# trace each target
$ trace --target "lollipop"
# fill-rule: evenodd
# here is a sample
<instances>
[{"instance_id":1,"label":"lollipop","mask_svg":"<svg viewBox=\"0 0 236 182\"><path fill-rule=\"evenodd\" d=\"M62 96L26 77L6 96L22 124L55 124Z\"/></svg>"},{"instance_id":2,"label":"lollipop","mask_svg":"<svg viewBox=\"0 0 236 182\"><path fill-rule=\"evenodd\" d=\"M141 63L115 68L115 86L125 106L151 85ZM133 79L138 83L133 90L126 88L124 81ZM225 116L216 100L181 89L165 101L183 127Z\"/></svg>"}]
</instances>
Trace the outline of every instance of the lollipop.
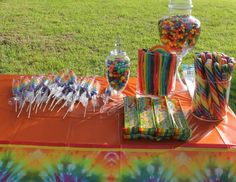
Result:
<instances>
[{"instance_id":1,"label":"lollipop","mask_svg":"<svg viewBox=\"0 0 236 182\"><path fill-rule=\"evenodd\" d=\"M93 85L91 91L91 101L93 106L93 110L95 113L96 107L98 105L97 101L97 97L99 93L100 89L100 87L101 87L99 82L96 81Z\"/></svg>"},{"instance_id":2,"label":"lollipop","mask_svg":"<svg viewBox=\"0 0 236 182\"><path fill-rule=\"evenodd\" d=\"M31 91L27 91L28 87L28 85L30 81L28 77L22 77L20 83L21 99L20 106L20 110L17 116L18 117L19 117L22 111L24 106L25 106L25 103L31 100L33 96Z\"/></svg>"},{"instance_id":3,"label":"lollipop","mask_svg":"<svg viewBox=\"0 0 236 182\"><path fill-rule=\"evenodd\" d=\"M13 97L15 104L15 112L17 112L18 102L20 99L20 93L21 95L20 88L20 81L18 80L13 80L12 86L13 88L12 87L12 92L14 97Z\"/></svg>"},{"instance_id":4,"label":"lollipop","mask_svg":"<svg viewBox=\"0 0 236 182\"><path fill-rule=\"evenodd\" d=\"M61 85L61 80L63 79L64 73L65 72L61 72L60 75L56 76L55 80L53 80L52 84L48 85L48 87L50 91L50 93L45 103L45 105L43 111L43 113L46 109L47 105L49 102L52 96L53 97L58 91L58 89Z\"/></svg>"},{"instance_id":5,"label":"lollipop","mask_svg":"<svg viewBox=\"0 0 236 182\"><path fill-rule=\"evenodd\" d=\"M30 118L31 111L32 105L34 102L36 98L35 96L35 92L38 87L40 83L41 78L39 77L32 77L31 81L30 82L28 87L28 91L27 91L29 96L28 99L29 104L27 109L26 112L28 111L28 118Z\"/></svg>"},{"instance_id":6,"label":"lollipop","mask_svg":"<svg viewBox=\"0 0 236 182\"><path fill-rule=\"evenodd\" d=\"M80 101L85 108L84 115L84 119L86 116L87 109L88 103L88 101L91 96L91 94L92 86L95 80L95 77L91 78L89 78L87 83L86 81L84 88L84 91L81 96L80 99Z\"/></svg>"}]
</instances>

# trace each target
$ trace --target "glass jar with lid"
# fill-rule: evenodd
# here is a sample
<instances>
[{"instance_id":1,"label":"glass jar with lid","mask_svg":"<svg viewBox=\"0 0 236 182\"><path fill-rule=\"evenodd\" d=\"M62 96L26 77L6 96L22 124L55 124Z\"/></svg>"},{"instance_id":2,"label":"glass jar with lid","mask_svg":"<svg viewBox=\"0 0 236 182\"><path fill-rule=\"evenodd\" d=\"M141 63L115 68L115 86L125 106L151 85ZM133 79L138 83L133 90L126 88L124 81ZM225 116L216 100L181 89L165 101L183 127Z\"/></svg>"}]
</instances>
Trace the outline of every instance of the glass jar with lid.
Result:
<instances>
[{"instance_id":1,"label":"glass jar with lid","mask_svg":"<svg viewBox=\"0 0 236 182\"><path fill-rule=\"evenodd\" d=\"M177 54L177 80L180 84L176 90L177 91L181 91L186 90L186 86L183 83L180 77L178 70L184 56L186 56L191 49L195 46L199 37L201 30L200 21L191 15L192 10L193 6L192 4L192 0L170 0L168 5L169 11L168 15L162 17L158 22L158 28L161 42L170 50Z\"/></svg>"},{"instance_id":2,"label":"glass jar with lid","mask_svg":"<svg viewBox=\"0 0 236 182\"><path fill-rule=\"evenodd\" d=\"M110 92L111 90L111 95L120 96L122 96L122 92L127 84L129 79L130 71L130 59L126 53L125 51L121 50L120 37L118 34L117 37L115 45L115 49L110 52L105 61L106 69L106 78L109 86Z\"/></svg>"}]
</instances>

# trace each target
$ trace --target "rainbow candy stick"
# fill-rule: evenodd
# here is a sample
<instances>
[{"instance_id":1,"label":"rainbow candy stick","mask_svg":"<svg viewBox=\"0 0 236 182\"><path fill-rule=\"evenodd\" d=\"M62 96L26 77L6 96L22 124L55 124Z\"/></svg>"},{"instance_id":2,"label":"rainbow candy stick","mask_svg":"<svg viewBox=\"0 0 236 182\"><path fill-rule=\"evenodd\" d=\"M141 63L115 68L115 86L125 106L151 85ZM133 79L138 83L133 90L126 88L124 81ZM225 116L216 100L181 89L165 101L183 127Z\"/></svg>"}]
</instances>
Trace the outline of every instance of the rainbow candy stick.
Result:
<instances>
[{"instance_id":1,"label":"rainbow candy stick","mask_svg":"<svg viewBox=\"0 0 236 182\"><path fill-rule=\"evenodd\" d=\"M169 79L167 91L169 94L172 88L172 86L174 79L175 69L176 71L175 67L176 69L177 58L176 54L171 54L171 57L169 71Z\"/></svg>"},{"instance_id":2,"label":"rainbow candy stick","mask_svg":"<svg viewBox=\"0 0 236 182\"><path fill-rule=\"evenodd\" d=\"M147 75L146 77L147 73L146 74L147 70L146 63L147 65L146 61L147 63L146 53L144 54L144 58L143 61L144 59L143 64L143 75L144 79L143 80L144 84L143 82L144 90L144 94L147 94L147 80L146 82L147 78Z\"/></svg>"},{"instance_id":3,"label":"rainbow candy stick","mask_svg":"<svg viewBox=\"0 0 236 182\"><path fill-rule=\"evenodd\" d=\"M196 73L196 78L198 85L198 90L201 95L200 100L201 105L197 107L202 107L202 109L201 109L204 113L206 116L210 116L209 110L208 99L208 95L207 88L204 76L204 65L201 60L200 58L196 58L195 63L196 66L195 67L197 74Z\"/></svg>"},{"instance_id":4,"label":"rainbow candy stick","mask_svg":"<svg viewBox=\"0 0 236 182\"><path fill-rule=\"evenodd\" d=\"M159 64L158 79L158 92L160 96L162 94L161 90L162 76L162 68L163 58L161 54L160 55L159 60Z\"/></svg>"},{"instance_id":5,"label":"rainbow candy stick","mask_svg":"<svg viewBox=\"0 0 236 182\"><path fill-rule=\"evenodd\" d=\"M143 91L143 87L142 82L143 78L142 73L142 67L143 63L142 65L144 53L143 49L139 49L138 52L138 56L139 54L138 59L138 63L137 72L138 86L140 93L144 92Z\"/></svg>"},{"instance_id":6,"label":"rainbow candy stick","mask_svg":"<svg viewBox=\"0 0 236 182\"><path fill-rule=\"evenodd\" d=\"M213 71L213 65L212 67L213 63L212 60L208 59L205 65L205 70L207 77L210 89L212 99L212 103L214 108L214 114L217 118L221 117L219 115L220 111L221 113L220 108L220 102L218 97L216 84L215 84L216 82Z\"/></svg>"},{"instance_id":7,"label":"rainbow candy stick","mask_svg":"<svg viewBox=\"0 0 236 182\"><path fill-rule=\"evenodd\" d=\"M154 89L153 93L154 95L158 95L158 88L157 79L158 81L157 72L159 64L158 63L159 58L159 54L160 53L156 52L154 54L154 61L153 59L154 63L154 68L153 79L153 83L152 84L154 85Z\"/></svg>"},{"instance_id":8,"label":"rainbow candy stick","mask_svg":"<svg viewBox=\"0 0 236 182\"><path fill-rule=\"evenodd\" d=\"M225 85L222 82L222 75L219 63L218 62L214 62L214 73L215 79L217 83L216 85L217 87L217 91L220 104L221 111L223 115L227 114L225 112L226 101L224 100L226 99L225 96L225 90L223 85Z\"/></svg>"}]
</instances>

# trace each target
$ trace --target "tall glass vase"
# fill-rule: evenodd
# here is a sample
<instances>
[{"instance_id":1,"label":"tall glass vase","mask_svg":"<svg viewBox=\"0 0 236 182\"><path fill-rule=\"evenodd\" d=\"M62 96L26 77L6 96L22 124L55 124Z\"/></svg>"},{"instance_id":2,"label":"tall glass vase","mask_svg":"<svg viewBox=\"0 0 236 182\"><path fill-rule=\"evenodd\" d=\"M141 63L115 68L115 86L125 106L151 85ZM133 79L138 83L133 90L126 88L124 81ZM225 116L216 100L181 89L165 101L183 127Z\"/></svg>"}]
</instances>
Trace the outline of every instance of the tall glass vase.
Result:
<instances>
[{"instance_id":1,"label":"tall glass vase","mask_svg":"<svg viewBox=\"0 0 236 182\"><path fill-rule=\"evenodd\" d=\"M175 92L186 91L187 88L181 79L179 71L178 71L183 59L188 53L196 44L201 31L200 25L200 21L191 15L193 5L191 0L170 0L168 5L169 9L169 13L158 21L158 26L160 38L161 42L171 51L177 53L177 68Z\"/></svg>"}]
</instances>

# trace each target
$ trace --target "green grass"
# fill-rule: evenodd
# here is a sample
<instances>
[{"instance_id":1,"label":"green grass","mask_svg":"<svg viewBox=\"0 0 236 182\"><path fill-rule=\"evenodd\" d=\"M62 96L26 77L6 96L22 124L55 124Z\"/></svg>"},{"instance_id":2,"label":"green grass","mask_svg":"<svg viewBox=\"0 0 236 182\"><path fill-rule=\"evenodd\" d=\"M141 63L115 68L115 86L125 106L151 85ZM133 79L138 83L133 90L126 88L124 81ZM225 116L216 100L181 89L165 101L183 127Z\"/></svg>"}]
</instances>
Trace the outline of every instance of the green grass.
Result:
<instances>
[{"instance_id":1,"label":"green grass","mask_svg":"<svg viewBox=\"0 0 236 182\"><path fill-rule=\"evenodd\" d=\"M46 73L49 71L56 71L66 68L72 68L78 73L82 75L90 75L92 74L103 75L104 65L104 59L112 48L113 50L114 39L117 32L121 33L123 48L130 56L132 64L132 76L136 76L137 48L148 48L156 44L160 44L157 28L157 20L166 14L168 0L144 0L140 1L136 0L96 0L53 0L49 1L45 0L0 0L0 73L20 73L25 74ZM184 60L185 64L193 61L193 56L194 52L207 50L223 52L233 57L236 57L236 5L235 0L193 0L194 6L193 13L202 23L202 30L200 38L195 48ZM236 111L236 73L233 74L230 104L234 111Z\"/></svg>"}]
</instances>

